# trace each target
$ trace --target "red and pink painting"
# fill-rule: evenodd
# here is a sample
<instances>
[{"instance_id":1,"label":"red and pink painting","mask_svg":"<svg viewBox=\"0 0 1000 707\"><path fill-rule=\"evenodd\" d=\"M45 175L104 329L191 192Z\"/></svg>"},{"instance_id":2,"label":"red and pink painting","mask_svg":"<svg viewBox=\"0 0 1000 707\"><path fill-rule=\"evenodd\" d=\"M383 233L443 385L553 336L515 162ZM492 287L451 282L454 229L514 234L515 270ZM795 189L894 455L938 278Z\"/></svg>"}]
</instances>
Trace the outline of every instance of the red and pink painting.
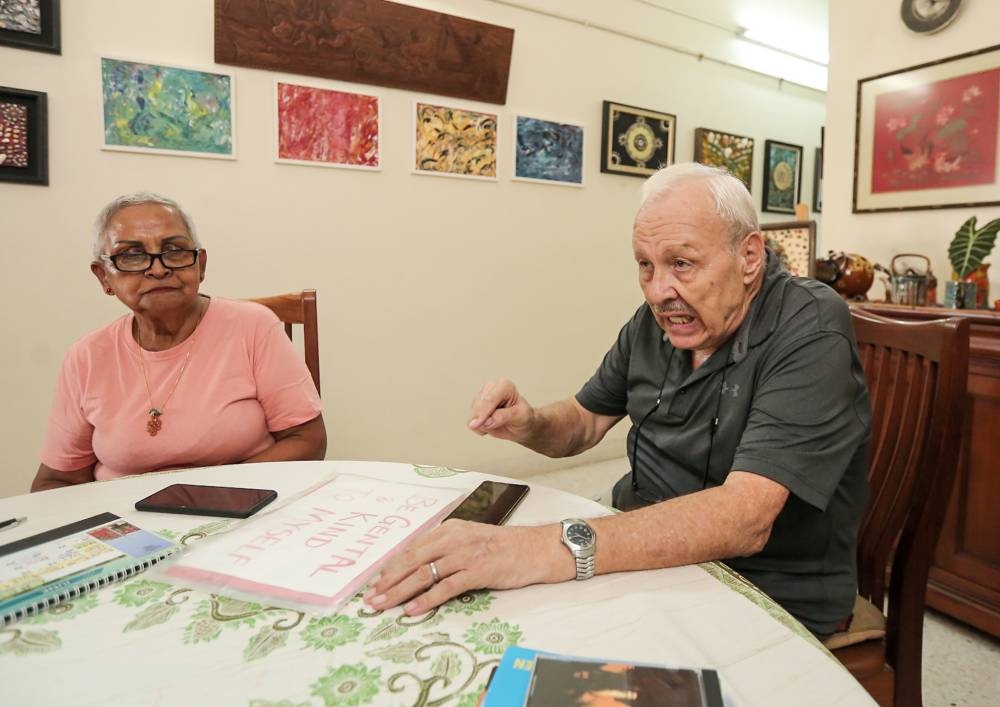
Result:
<instances>
[{"instance_id":1,"label":"red and pink painting","mask_svg":"<svg viewBox=\"0 0 1000 707\"><path fill-rule=\"evenodd\" d=\"M278 82L277 92L278 160L327 166L372 169L380 169L380 106L378 97Z\"/></svg>"},{"instance_id":2,"label":"red and pink painting","mask_svg":"<svg viewBox=\"0 0 1000 707\"><path fill-rule=\"evenodd\" d=\"M872 163L872 193L881 193L991 184L996 180L998 125L998 106L1000 102L1000 69L990 69L907 89L883 93L876 97Z\"/></svg>"}]
</instances>

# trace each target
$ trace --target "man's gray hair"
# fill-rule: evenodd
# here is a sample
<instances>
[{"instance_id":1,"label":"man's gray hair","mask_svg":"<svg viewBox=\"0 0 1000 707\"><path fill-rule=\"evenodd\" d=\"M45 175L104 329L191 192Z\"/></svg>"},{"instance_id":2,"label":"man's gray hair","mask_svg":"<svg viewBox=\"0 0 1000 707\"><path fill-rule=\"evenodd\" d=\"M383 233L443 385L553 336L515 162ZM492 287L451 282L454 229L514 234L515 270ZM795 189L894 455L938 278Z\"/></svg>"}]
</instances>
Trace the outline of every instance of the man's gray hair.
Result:
<instances>
[{"instance_id":1,"label":"man's gray hair","mask_svg":"<svg viewBox=\"0 0 1000 707\"><path fill-rule=\"evenodd\" d=\"M94 223L92 243L92 255L94 261L98 261L103 253L104 239L111 221L121 210L129 207L150 204L157 204L174 209L181 217L194 244L194 248L202 248L191 218L175 200L150 192L136 192L121 196L115 199L102 209Z\"/></svg>"},{"instance_id":2,"label":"man's gray hair","mask_svg":"<svg viewBox=\"0 0 1000 707\"><path fill-rule=\"evenodd\" d=\"M717 214L728 227L732 248L735 248L746 235L759 230L759 224L755 208L749 192L744 183L722 168L712 167L692 162L675 164L659 170L643 183L640 209L651 199L664 195L688 182L697 181L704 183L712 196Z\"/></svg>"}]
</instances>

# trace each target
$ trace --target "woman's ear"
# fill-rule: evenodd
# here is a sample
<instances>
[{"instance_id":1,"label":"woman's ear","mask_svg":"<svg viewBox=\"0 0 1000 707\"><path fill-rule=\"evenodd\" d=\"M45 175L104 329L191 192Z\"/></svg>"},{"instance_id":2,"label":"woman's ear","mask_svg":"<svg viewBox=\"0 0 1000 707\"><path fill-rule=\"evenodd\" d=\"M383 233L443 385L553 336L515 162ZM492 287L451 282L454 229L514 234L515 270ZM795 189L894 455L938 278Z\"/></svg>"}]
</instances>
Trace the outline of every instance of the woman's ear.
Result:
<instances>
[{"instance_id":1,"label":"woman's ear","mask_svg":"<svg viewBox=\"0 0 1000 707\"><path fill-rule=\"evenodd\" d=\"M108 273L102 262L97 261L93 261L90 266L91 271L100 283L102 291L106 294L114 294L114 291L108 280Z\"/></svg>"}]
</instances>

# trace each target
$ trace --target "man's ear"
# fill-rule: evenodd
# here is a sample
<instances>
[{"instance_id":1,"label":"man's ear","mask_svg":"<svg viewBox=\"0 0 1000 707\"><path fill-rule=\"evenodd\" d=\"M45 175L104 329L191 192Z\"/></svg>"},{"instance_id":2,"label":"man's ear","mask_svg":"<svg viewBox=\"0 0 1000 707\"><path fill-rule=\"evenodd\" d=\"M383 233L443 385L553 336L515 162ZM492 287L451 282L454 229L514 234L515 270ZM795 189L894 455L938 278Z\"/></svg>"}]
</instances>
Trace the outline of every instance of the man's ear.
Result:
<instances>
[{"instance_id":1,"label":"man's ear","mask_svg":"<svg viewBox=\"0 0 1000 707\"><path fill-rule=\"evenodd\" d=\"M744 266L743 279L745 284L751 283L763 268L766 260L764 237L760 231L754 231L746 236L740 246L744 262Z\"/></svg>"}]
</instances>

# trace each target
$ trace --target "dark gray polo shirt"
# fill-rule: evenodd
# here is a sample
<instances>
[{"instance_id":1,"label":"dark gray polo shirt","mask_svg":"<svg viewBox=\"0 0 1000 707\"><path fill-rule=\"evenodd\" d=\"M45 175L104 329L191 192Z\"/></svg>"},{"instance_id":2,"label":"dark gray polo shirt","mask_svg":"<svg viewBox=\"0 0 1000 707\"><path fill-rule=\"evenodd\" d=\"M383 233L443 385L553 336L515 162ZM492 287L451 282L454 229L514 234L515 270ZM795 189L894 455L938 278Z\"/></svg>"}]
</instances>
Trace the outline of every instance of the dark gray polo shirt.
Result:
<instances>
[{"instance_id":1,"label":"dark gray polo shirt","mask_svg":"<svg viewBox=\"0 0 1000 707\"><path fill-rule=\"evenodd\" d=\"M739 330L697 370L692 370L690 350L674 350L645 303L625 325L597 371L575 397L584 408L601 415L628 415L633 425L626 444L630 461L635 448L638 485L646 498L667 499L723 483L731 470L753 472L780 483L791 492L763 551L748 558L721 558L768 594L816 634L830 634L851 611L856 593L856 542L858 526L867 498L867 467L871 411L848 308L832 288L813 280L791 277L769 252L764 282ZM628 475L615 486L616 505L631 493ZM636 448L636 425L653 409L642 425ZM718 416L718 427L712 436L712 420Z\"/></svg>"}]
</instances>

